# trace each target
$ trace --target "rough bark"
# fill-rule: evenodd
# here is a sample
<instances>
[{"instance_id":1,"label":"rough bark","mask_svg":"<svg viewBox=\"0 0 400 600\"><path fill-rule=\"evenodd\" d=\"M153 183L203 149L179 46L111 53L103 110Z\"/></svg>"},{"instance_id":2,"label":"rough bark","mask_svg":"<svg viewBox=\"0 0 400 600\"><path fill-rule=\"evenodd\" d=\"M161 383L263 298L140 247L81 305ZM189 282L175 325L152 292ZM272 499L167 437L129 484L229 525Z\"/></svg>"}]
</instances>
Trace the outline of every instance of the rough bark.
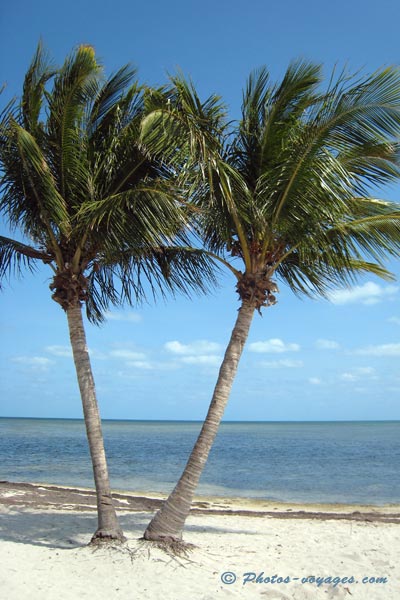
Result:
<instances>
[{"instance_id":1,"label":"rough bark","mask_svg":"<svg viewBox=\"0 0 400 600\"><path fill-rule=\"evenodd\" d=\"M181 540L185 522L190 510L194 494L218 430L230 393L237 370L239 361L248 335L255 309L254 304L244 302L239 310L238 316L220 369L218 378L209 409L201 430L181 477L171 494L149 524L144 534L144 538L148 540Z\"/></svg>"},{"instance_id":2,"label":"rough bark","mask_svg":"<svg viewBox=\"0 0 400 600\"><path fill-rule=\"evenodd\" d=\"M76 302L74 306L69 306L66 311L73 355L81 397L88 442L92 461L97 498L98 528L92 538L92 542L116 540L121 541L125 540L123 533L119 525L112 498L109 482L108 470L104 447L100 416L95 391L95 387L86 340L80 303Z\"/></svg>"}]
</instances>

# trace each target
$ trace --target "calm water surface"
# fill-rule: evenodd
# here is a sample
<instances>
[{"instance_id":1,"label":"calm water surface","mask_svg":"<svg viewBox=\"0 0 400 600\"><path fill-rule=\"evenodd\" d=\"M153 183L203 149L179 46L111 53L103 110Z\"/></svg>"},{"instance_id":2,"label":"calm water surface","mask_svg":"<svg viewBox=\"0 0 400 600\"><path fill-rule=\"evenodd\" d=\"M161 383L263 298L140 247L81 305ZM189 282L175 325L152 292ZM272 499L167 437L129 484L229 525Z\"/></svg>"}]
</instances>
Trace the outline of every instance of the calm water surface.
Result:
<instances>
[{"instance_id":1,"label":"calm water surface","mask_svg":"<svg viewBox=\"0 0 400 600\"><path fill-rule=\"evenodd\" d=\"M364 503L379 504L400 502L400 421L389 422L259 423L227 422L222 425L199 486L199 493L262 498L282 501ZM91 468L83 421L54 419L18 419L0 418L0 480L29 481L93 487ZM181 473L201 426L198 422L119 421L103 421L103 429L112 485L114 489L167 492L171 490Z\"/></svg>"}]
</instances>

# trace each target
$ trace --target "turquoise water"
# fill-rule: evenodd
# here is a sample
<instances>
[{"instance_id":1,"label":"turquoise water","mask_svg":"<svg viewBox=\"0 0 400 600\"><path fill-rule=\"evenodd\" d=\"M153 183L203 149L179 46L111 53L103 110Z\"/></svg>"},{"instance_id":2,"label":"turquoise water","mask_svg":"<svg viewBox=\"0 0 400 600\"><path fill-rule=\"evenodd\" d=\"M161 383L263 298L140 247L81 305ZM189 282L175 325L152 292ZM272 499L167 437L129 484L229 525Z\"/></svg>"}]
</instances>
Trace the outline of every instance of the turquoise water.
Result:
<instances>
[{"instance_id":1,"label":"turquoise water","mask_svg":"<svg viewBox=\"0 0 400 600\"><path fill-rule=\"evenodd\" d=\"M227 422L222 424L197 492L207 494L271 499L278 501L361 503L367 504L400 503L400 421L387 422L289 422L271 423ZM44 482L66 485L93 487L91 467L83 422L79 420L0 418L0 480ZM201 426L199 422L117 421L103 421L103 429L112 485L114 489L167 492L171 490L179 477Z\"/></svg>"}]
</instances>

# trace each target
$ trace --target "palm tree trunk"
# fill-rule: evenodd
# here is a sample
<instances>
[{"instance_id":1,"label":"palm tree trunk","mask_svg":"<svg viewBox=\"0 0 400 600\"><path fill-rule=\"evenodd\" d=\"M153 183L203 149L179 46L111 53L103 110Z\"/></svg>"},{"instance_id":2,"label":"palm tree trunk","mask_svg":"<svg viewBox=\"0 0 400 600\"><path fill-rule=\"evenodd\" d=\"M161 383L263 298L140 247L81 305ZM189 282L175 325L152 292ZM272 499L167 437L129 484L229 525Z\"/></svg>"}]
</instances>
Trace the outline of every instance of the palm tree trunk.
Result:
<instances>
[{"instance_id":1,"label":"palm tree trunk","mask_svg":"<svg viewBox=\"0 0 400 600\"><path fill-rule=\"evenodd\" d=\"M98 523L98 528L92 538L91 542L114 540L125 541L122 530L119 525L111 493L100 418L96 396L94 381L87 347L81 307L79 303L66 309L73 356L80 390L87 436L92 462L97 499Z\"/></svg>"},{"instance_id":2,"label":"palm tree trunk","mask_svg":"<svg viewBox=\"0 0 400 600\"><path fill-rule=\"evenodd\" d=\"M181 477L171 494L149 524L144 534L144 538L148 540L181 540L185 522L190 510L194 494L215 438L227 403L243 349L248 336L254 312L254 306L249 303L243 302L238 315L220 370L209 409L201 430Z\"/></svg>"}]
</instances>

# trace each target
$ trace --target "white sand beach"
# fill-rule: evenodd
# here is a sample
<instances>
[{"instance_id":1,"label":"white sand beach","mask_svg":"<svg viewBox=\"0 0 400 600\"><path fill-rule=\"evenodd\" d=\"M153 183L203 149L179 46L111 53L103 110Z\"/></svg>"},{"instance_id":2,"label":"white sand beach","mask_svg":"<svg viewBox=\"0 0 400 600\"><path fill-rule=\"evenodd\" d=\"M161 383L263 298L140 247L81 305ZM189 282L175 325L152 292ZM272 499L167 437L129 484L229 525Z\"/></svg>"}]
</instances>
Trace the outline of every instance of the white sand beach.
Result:
<instances>
[{"instance_id":1,"label":"white sand beach","mask_svg":"<svg viewBox=\"0 0 400 600\"><path fill-rule=\"evenodd\" d=\"M146 600L213 600L217 598L259 598L274 600L338 599L351 597L362 600L397 600L400 596L400 506L373 507L338 505L292 505L237 499L198 498L186 527L184 540L196 546L185 556L173 556L139 539L154 510L149 510L152 503L160 500L154 495L119 494L117 502L120 520L128 541L126 545L114 548L95 548L86 546L96 527L96 512L86 490L76 490L72 495L67 488L1 482L0 491L0 597L9 600L72 600L84 598L132 600L138 598Z\"/></svg>"}]
</instances>

